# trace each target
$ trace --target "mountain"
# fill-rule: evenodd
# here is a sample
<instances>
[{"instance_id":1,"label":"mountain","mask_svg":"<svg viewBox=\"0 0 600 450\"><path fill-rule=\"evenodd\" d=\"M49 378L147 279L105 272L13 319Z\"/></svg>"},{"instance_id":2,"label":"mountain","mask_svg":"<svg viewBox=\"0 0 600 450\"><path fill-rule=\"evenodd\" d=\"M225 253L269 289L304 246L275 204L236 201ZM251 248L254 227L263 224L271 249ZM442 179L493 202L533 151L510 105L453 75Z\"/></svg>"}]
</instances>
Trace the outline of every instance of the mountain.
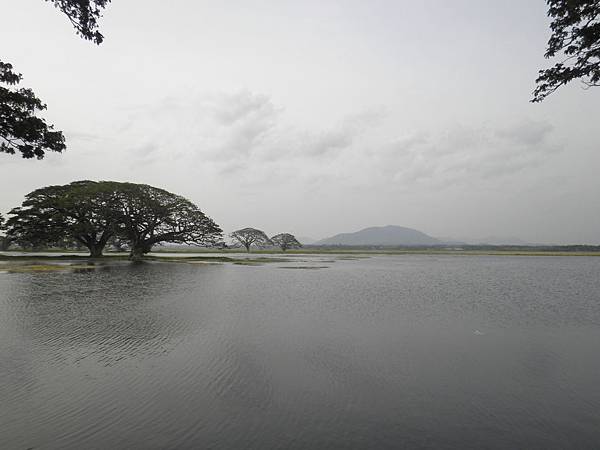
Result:
<instances>
[{"instance_id":1,"label":"mountain","mask_svg":"<svg viewBox=\"0 0 600 450\"><path fill-rule=\"evenodd\" d=\"M360 246L409 246L432 245L437 245L442 243L441 241L417 230L393 225L389 225L382 227L371 227L352 233L342 233L316 242L314 245L337 245Z\"/></svg>"}]
</instances>

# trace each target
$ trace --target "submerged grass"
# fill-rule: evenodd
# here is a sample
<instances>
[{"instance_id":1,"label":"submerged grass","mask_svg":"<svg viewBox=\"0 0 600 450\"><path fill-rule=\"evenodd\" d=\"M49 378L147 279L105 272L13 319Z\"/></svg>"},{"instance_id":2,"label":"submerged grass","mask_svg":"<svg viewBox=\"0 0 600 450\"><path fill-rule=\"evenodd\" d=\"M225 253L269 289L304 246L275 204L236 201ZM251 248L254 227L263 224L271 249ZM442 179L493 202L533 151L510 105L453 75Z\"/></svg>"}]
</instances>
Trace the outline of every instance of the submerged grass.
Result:
<instances>
[{"instance_id":1,"label":"submerged grass","mask_svg":"<svg viewBox=\"0 0 600 450\"><path fill-rule=\"evenodd\" d=\"M0 273L22 273L90 270L113 263L130 261L127 255L106 255L100 258L92 258L88 256L74 255L13 255L0 254ZM228 264L252 266L257 266L270 263L276 263L291 262L285 258L259 256L255 257L204 256L192 256L188 257L182 256L159 256L153 255L144 257L143 261L152 262L178 263L189 264L205 264L209 265Z\"/></svg>"},{"instance_id":2,"label":"submerged grass","mask_svg":"<svg viewBox=\"0 0 600 450\"><path fill-rule=\"evenodd\" d=\"M92 265L74 264L75 265L53 264L34 264L6 264L0 265L0 272L9 273L55 272L58 271L81 270L94 270L96 267Z\"/></svg>"},{"instance_id":3,"label":"submerged grass","mask_svg":"<svg viewBox=\"0 0 600 450\"><path fill-rule=\"evenodd\" d=\"M342 260L357 260L374 256L399 255L478 256L527 256L531 257L578 256L592 257L600 255L600 251L523 248L473 249L438 248L366 249L333 249L309 248L284 252L271 250L256 251L246 256L232 255L233 251L208 251L209 256L185 256L191 252L182 251L176 256L163 256L156 254L145 256L143 260L151 262L166 262L192 264L231 264L245 266L257 266L276 263L304 263L310 260L300 260L296 257L300 255L310 256L327 255L329 259L312 262L329 263ZM125 254L106 254L100 258L92 258L87 256L68 254L44 255L23 255L7 253L0 254L0 273L38 273L61 271L92 270L100 266L110 265L114 262L127 262L130 258ZM328 268L328 266L296 265L298 266L278 266L283 269L298 269L310 270Z\"/></svg>"}]
</instances>

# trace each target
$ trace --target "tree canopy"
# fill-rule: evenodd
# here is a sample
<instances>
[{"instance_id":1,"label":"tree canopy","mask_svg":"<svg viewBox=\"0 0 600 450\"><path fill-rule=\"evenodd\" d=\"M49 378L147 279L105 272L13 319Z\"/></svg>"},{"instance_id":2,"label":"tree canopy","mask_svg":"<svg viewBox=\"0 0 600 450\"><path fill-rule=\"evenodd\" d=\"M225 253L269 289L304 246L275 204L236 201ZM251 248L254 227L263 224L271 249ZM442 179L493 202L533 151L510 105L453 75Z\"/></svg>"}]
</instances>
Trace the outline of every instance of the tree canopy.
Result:
<instances>
[{"instance_id":1,"label":"tree canopy","mask_svg":"<svg viewBox=\"0 0 600 450\"><path fill-rule=\"evenodd\" d=\"M547 0L548 8L548 15L552 20L550 27L552 32L545 55L546 58L563 57L552 67L539 71L533 96L532 102L540 102L559 88L578 78L588 87L600 86L600 0Z\"/></svg>"},{"instance_id":2,"label":"tree canopy","mask_svg":"<svg viewBox=\"0 0 600 450\"><path fill-rule=\"evenodd\" d=\"M36 116L36 112L46 110L46 105L37 97L31 89L13 87L19 84L22 78L21 74L14 72L11 64L0 62L0 152L14 154L19 151L24 158L35 158L42 159L47 151L61 152L66 148L63 134L59 131L54 131L52 125L48 125L45 120Z\"/></svg>"},{"instance_id":3,"label":"tree canopy","mask_svg":"<svg viewBox=\"0 0 600 450\"><path fill-rule=\"evenodd\" d=\"M119 235L127 239L131 248L131 254L133 258L139 258L144 254L150 252L154 245L164 242L204 246L212 246L218 244L222 236L222 231L216 223L208 217L194 204L185 198L148 185L128 183L120 183L117 197L119 221Z\"/></svg>"},{"instance_id":4,"label":"tree canopy","mask_svg":"<svg viewBox=\"0 0 600 450\"><path fill-rule=\"evenodd\" d=\"M289 249L298 248L302 247L302 244L298 241L294 235L287 233L280 233L270 238L273 244L280 247L283 252Z\"/></svg>"},{"instance_id":5,"label":"tree canopy","mask_svg":"<svg viewBox=\"0 0 600 450\"><path fill-rule=\"evenodd\" d=\"M35 190L26 196L22 206L11 211L7 224L9 238L22 246L35 247L61 245L70 240L88 248L92 257L99 257L108 243L118 242L131 249L131 257L137 259L150 251L154 245L166 242L208 246L216 244L221 239L221 229L194 204L185 198L148 185L105 181L78 181L65 185L51 186Z\"/></svg>"},{"instance_id":6,"label":"tree canopy","mask_svg":"<svg viewBox=\"0 0 600 450\"><path fill-rule=\"evenodd\" d=\"M99 31L99 26L98 22L102 14L102 11L111 0L45 0L51 2L57 8L65 14L75 29L78 35L84 39L89 40L99 45L103 41L104 37Z\"/></svg>"},{"instance_id":7,"label":"tree canopy","mask_svg":"<svg viewBox=\"0 0 600 450\"><path fill-rule=\"evenodd\" d=\"M237 243L245 247L247 252L250 252L251 245L259 246L273 245L268 236L261 230L256 229L252 228L244 228L233 232L229 236Z\"/></svg>"},{"instance_id":8,"label":"tree canopy","mask_svg":"<svg viewBox=\"0 0 600 450\"><path fill-rule=\"evenodd\" d=\"M116 191L118 183L86 181L78 181L69 184L44 187L27 194L22 206L14 209L9 213L12 217L7 221L8 235L13 241L24 246L39 247L51 245L64 245L65 239L77 242L88 248L92 257L100 257L109 239L115 236L117 230Z\"/></svg>"},{"instance_id":9,"label":"tree canopy","mask_svg":"<svg viewBox=\"0 0 600 450\"><path fill-rule=\"evenodd\" d=\"M48 151L61 152L66 149L64 134L60 131L55 131L52 125L47 124L45 120L35 115L48 107L36 96L32 90L27 88L15 88L22 81L22 74L13 71L13 65L0 61L0 152L11 154L20 153L23 158L29 159L33 158L42 159ZM100 44L103 40L103 36L98 29L98 23L103 9L111 0L45 0L50 2L58 9L66 15L78 34L84 39Z\"/></svg>"}]
</instances>

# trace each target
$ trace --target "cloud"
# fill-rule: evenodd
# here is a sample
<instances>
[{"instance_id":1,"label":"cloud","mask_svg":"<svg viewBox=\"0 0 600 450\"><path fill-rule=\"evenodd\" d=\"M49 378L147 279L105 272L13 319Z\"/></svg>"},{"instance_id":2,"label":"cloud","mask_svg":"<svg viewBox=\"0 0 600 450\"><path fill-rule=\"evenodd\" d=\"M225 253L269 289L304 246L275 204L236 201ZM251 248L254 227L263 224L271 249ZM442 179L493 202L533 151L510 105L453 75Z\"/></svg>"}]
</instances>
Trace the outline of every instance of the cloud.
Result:
<instances>
[{"instance_id":1,"label":"cloud","mask_svg":"<svg viewBox=\"0 0 600 450\"><path fill-rule=\"evenodd\" d=\"M120 133L134 150L128 153L132 164L146 165L166 159L170 161L181 159L191 166L198 164L210 165L221 175L238 175L251 169L253 173L263 173L257 168L266 164L270 167L274 164L278 173L292 171L286 165L309 167L317 160L325 158L331 160L350 151L372 129L377 127L386 116L386 112L378 109L357 112L346 116L328 126L316 129L289 122L282 107L276 106L270 97L246 90L230 93L207 93L183 97L169 96L149 107L131 109L127 125L121 128Z\"/></svg>"},{"instance_id":2,"label":"cloud","mask_svg":"<svg viewBox=\"0 0 600 450\"><path fill-rule=\"evenodd\" d=\"M433 187L443 187L460 184L465 185L477 180L488 180L512 174L542 165L555 153L561 150L561 146L551 142L551 132L553 128L550 124L523 120L522 122L503 128L499 131L490 130L484 127L456 127L441 133L418 133L391 141L375 152L382 173L401 185L427 184Z\"/></svg>"},{"instance_id":3,"label":"cloud","mask_svg":"<svg viewBox=\"0 0 600 450\"><path fill-rule=\"evenodd\" d=\"M224 126L231 126L237 122L257 119L261 121L266 118L272 119L276 116L278 111L270 100L268 96L260 94L254 94L246 89L232 94L215 94L207 96L203 99L203 109L209 110L213 115L217 122Z\"/></svg>"},{"instance_id":4,"label":"cloud","mask_svg":"<svg viewBox=\"0 0 600 450\"><path fill-rule=\"evenodd\" d=\"M404 133L396 137L392 135L399 128L389 123L389 113L381 109L358 111L318 128L288 122L284 109L267 96L243 90L231 93L208 93L182 97L168 97L151 108L139 110L132 116L131 125L123 133L133 149L130 153L132 164L149 165L168 161L191 168L200 165L222 177L235 177L243 186L271 183L306 183L323 186L332 183L342 187L384 186L388 189L435 189L490 181L542 165L562 147L552 141L553 125L525 119L492 128L484 126L455 126L442 131L426 130Z\"/></svg>"},{"instance_id":5,"label":"cloud","mask_svg":"<svg viewBox=\"0 0 600 450\"><path fill-rule=\"evenodd\" d=\"M555 128L550 124L546 122L536 122L529 120L522 121L524 122L513 124L513 125L496 131L496 135L511 142L522 145L531 146L538 145L544 142L547 137L552 131Z\"/></svg>"}]
</instances>

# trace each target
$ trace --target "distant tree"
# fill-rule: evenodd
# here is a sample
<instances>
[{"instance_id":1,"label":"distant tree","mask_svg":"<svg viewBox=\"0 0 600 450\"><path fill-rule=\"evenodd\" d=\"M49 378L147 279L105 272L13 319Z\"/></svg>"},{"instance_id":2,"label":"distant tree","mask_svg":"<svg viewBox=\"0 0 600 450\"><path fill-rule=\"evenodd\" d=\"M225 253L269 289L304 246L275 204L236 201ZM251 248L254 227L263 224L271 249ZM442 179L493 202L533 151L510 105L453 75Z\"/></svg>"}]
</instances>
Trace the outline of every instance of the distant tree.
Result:
<instances>
[{"instance_id":1,"label":"distant tree","mask_svg":"<svg viewBox=\"0 0 600 450\"><path fill-rule=\"evenodd\" d=\"M273 244L280 247L283 252L289 249L302 247L302 244L296 239L294 235L287 233L281 233L270 238Z\"/></svg>"},{"instance_id":2,"label":"distant tree","mask_svg":"<svg viewBox=\"0 0 600 450\"><path fill-rule=\"evenodd\" d=\"M10 217L7 222L8 237L23 247L40 248L51 246L64 246L75 241L86 247L89 251L91 257L101 257L107 242L117 233L117 216L115 212L116 199L115 191L119 183L86 181L78 181L65 185L50 186L38 189L28 194L21 207L15 208L9 213Z\"/></svg>"},{"instance_id":3,"label":"distant tree","mask_svg":"<svg viewBox=\"0 0 600 450\"><path fill-rule=\"evenodd\" d=\"M145 254L151 251L153 246L162 243L178 243L202 246L212 246L218 244L222 236L222 231L216 223L208 217L194 204L185 198L148 185L128 183L120 183L118 195L119 236L128 240L131 251L130 255L132 259L139 259Z\"/></svg>"},{"instance_id":4,"label":"distant tree","mask_svg":"<svg viewBox=\"0 0 600 450\"><path fill-rule=\"evenodd\" d=\"M42 159L47 151L61 152L66 148L63 134L59 131L54 131L52 125L48 125L43 119L36 116L36 111L46 110L46 105L39 99L35 95L31 89L21 88L11 88L22 80L21 74L14 72L11 64L0 62L0 152L12 154L20 152L23 158L35 158Z\"/></svg>"},{"instance_id":5,"label":"distant tree","mask_svg":"<svg viewBox=\"0 0 600 450\"><path fill-rule=\"evenodd\" d=\"M587 87L600 86L600 0L547 0L548 8L548 16L552 18L550 26L552 32L545 55L546 58L552 58L560 55L564 58L552 67L540 71L536 80L537 86L534 91L532 102L540 102L559 88L576 79L580 79Z\"/></svg>"},{"instance_id":6,"label":"distant tree","mask_svg":"<svg viewBox=\"0 0 600 450\"><path fill-rule=\"evenodd\" d=\"M47 106L34 93L31 89L14 87L22 81L22 74L14 72L11 64L0 61L0 152L11 154L21 153L22 157L29 159L33 158L42 159L47 151L60 152L66 149L64 134L60 131L54 131L53 125L48 125L44 119L36 116L37 112L45 110ZM79 35L84 39L100 44L103 40L103 36L98 30L98 21L103 10L111 0L45 0L50 2L67 16Z\"/></svg>"},{"instance_id":7,"label":"distant tree","mask_svg":"<svg viewBox=\"0 0 600 450\"><path fill-rule=\"evenodd\" d=\"M234 241L245 247L247 252L250 252L251 245L259 246L272 245L272 243L268 236L262 231L257 229L251 228L245 228L233 232L229 235Z\"/></svg>"}]
</instances>

